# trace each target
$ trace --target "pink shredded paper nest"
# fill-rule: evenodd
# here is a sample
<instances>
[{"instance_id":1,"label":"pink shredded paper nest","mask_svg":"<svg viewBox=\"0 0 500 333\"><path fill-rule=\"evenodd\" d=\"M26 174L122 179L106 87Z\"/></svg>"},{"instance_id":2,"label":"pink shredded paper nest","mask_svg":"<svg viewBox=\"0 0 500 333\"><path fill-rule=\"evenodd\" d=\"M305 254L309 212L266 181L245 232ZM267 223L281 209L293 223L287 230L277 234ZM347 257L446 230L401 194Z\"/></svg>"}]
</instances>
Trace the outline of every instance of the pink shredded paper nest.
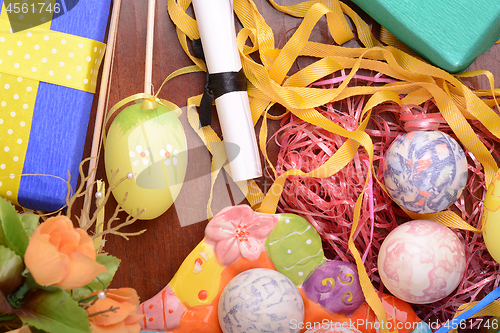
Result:
<instances>
[{"instance_id":1,"label":"pink shredded paper nest","mask_svg":"<svg viewBox=\"0 0 500 333\"><path fill-rule=\"evenodd\" d=\"M361 146L357 153L347 166L331 177L321 179L301 176L289 176L280 199L279 211L299 214L306 218L318 231L334 258L354 263L354 259L348 248L348 241L351 230L355 203L363 189L368 172L368 155ZM489 255L481 235L463 230L453 229L465 246L467 265L466 272L456 291L441 301L425 305L412 305L420 318L425 321L438 319L442 323L452 319L460 305L479 300L500 284L499 265ZM347 139L290 115L282 120L281 127L272 138L280 148L277 161L277 176L293 168L308 172L322 166ZM432 129L444 132L457 139L433 102L429 101L422 105L408 105L384 104L373 109L367 132L374 143L374 169L376 178L383 184L382 169L384 155L393 140L407 132L417 129ZM355 233L354 242L363 259L365 267L375 287L387 293L380 281L377 269L377 254L386 235L400 223L410 219L389 197L375 179L370 179L362 206L358 229ZM462 146L468 159L469 179L466 188L457 202L450 208L472 226L481 229L482 208L486 188L482 166L466 148ZM327 118L349 130L357 128L367 96L357 96L324 106L318 110ZM469 121L471 126L496 160L500 161L499 148L500 142L477 121ZM374 85L395 81L377 74L373 76L355 76L350 85ZM337 87L347 76L342 72L338 77L313 84L325 88Z\"/></svg>"}]
</instances>

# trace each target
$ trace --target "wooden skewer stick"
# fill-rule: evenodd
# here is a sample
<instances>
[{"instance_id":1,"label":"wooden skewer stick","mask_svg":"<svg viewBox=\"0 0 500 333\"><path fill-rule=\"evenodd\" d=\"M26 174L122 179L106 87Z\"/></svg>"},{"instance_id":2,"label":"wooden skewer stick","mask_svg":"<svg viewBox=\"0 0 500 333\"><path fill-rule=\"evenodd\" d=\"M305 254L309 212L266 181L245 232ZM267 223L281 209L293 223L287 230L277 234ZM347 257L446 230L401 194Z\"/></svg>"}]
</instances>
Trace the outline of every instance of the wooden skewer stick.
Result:
<instances>
[{"instance_id":1,"label":"wooden skewer stick","mask_svg":"<svg viewBox=\"0 0 500 333\"><path fill-rule=\"evenodd\" d=\"M84 226L90 221L89 214L90 204L89 197L92 197L92 190L91 186L95 180L96 168L101 139L103 121L105 117L105 111L109 81L117 33L117 30L121 5L121 0L114 0L112 13L108 37L100 86L99 98L97 108L93 137L90 156L95 158L90 160L89 165L87 182L86 187L88 191L84 199L83 209L85 213L82 217L81 225Z\"/></svg>"},{"instance_id":2,"label":"wooden skewer stick","mask_svg":"<svg viewBox=\"0 0 500 333\"><path fill-rule=\"evenodd\" d=\"M153 55L153 45L154 35L155 13L155 0L149 0L148 3L147 31L146 48L145 74L145 85L144 90L146 94L152 95L152 77Z\"/></svg>"}]
</instances>

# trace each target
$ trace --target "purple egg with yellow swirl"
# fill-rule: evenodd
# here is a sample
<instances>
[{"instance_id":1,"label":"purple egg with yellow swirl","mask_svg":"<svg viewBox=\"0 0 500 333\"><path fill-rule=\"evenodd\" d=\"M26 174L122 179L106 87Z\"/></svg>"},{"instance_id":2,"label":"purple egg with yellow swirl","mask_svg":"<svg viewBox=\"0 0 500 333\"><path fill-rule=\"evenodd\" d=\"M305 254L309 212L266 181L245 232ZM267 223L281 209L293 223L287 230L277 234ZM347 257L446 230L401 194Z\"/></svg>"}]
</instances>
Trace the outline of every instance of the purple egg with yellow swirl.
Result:
<instances>
[{"instance_id":1,"label":"purple egg with yellow swirl","mask_svg":"<svg viewBox=\"0 0 500 333\"><path fill-rule=\"evenodd\" d=\"M350 263L337 260L329 260L316 268L303 284L302 287L307 297L311 300L322 306L329 311L333 313L339 313L350 314L362 304L365 300L360 284L356 266Z\"/></svg>"}]
</instances>

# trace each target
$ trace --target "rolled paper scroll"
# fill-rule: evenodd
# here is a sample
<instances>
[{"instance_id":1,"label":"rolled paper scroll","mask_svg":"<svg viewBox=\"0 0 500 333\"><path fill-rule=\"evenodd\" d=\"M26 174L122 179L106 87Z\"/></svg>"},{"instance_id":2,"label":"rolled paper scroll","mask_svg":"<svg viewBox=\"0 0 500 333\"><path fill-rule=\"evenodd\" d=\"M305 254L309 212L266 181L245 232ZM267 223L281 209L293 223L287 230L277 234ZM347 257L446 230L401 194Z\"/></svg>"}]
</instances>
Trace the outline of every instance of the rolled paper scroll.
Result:
<instances>
[{"instance_id":1,"label":"rolled paper scroll","mask_svg":"<svg viewBox=\"0 0 500 333\"><path fill-rule=\"evenodd\" d=\"M251 114L247 91L232 91L215 98L215 103L221 127L233 180L240 181L255 178L262 176L262 169ZM238 73L242 68L240 57L236 43L236 35L234 25L234 14L231 0L193 0L193 5L200 33L207 69L210 74L227 73Z\"/></svg>"}]
</instances>

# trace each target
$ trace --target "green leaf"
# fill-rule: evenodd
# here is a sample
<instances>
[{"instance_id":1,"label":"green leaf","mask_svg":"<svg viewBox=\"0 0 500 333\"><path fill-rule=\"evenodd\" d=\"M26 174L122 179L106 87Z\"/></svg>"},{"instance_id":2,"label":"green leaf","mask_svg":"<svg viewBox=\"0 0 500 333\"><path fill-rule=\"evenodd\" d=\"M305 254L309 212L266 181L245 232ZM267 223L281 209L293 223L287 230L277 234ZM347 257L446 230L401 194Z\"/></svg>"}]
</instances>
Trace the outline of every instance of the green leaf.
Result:
<instances>
[{"instance_id":1,"label":"green leaf","mask_svg":"<svg viewBox=\"0 0 500 333\"><path fill-rule=\"evenodd\" d=\"M20 215L21 222L22 222L24 226L24 230L25 230L28 236L31 236L38 225L39 223L39 219L40 219L39 215L32 213L26 213Z\"/></svg>"},{"instance_id":2,"label":"green leaf","mask_svg":"<svg viewBox=\"0 0 500 333\"><path fill-rule=\"evenodd\" d=\"M26 278L24 284L27 288L32 289L41 289L45 291L52 292L62 289L61 287L57 286L50 285L48 286L43 286L38 284L31 273L27 270L23 271L23 276Z\"/></svg>"},{"instance_id":3,"label":"green leaf","mask_svg":"<svg viewBox=\"0 0 500 333\"><path fill-rule=\"evenodd\" d=\"M106 288L108 287L112 280L120 264L120 259L110 255L98 255L96 259L98 263L103 265L107 268L107 272L102 273L97 277L101 282L96 279L91 283L97 281L102 289L102 283L104 283Z\"/></svg>"},{"instance_id":4,"label":"green leaf","mask_svg":"<svg viewBox=\"0 0 500 333\"><path fill-rule=\"evenodd\" d=\"M18 287L19 287L22 281L22 273L24 269L24 264L22 258L10 249L0 245L0 289L4 295L10 294L12 292Z\"/></svg>"},{"instance_id":5,"label":"green leaf","mask_svg":"<svg viewBox=\"0 0 500 333\"><path fill-rule=\"evenodd\" d=\"M25 297L25 305L15 313L21 318L23 322L41 330L52 333L91 333L87 312L79 306L77 302L70 297L66 292L61 290L54 292L50 292L39 290Z\"/></svg>"},{"instance_id":6,"label":"green leaf","mask_svg":"<svg viewBox=\"0 0 500 333\"><path fill-rule=\"evenodd\" d=\"M96 261L103 265L107 268L107 272L102 273L97 276L93 281L86 286L72 290L72 298L77 301L81 300L88 296L92 291L102 290L108 287L112 280L118 268L120 263L120 259L110 255L98 255Z\"/></svg>"},{"instance_id":7,"label":"green leaf","mask_svg":"<svg viewBox=\"0 0 500 333\"><path fill-rule=\"evenodd\" d=\"M25 252L29 242L29 237L25 230L18 213L12 204L11 204L6 200L0 197L0 216L1 228L0 235L3 239L0 243L0 245L4 245L13 251L19 256L24 257Z\"/></svg>"}]
</instances>

